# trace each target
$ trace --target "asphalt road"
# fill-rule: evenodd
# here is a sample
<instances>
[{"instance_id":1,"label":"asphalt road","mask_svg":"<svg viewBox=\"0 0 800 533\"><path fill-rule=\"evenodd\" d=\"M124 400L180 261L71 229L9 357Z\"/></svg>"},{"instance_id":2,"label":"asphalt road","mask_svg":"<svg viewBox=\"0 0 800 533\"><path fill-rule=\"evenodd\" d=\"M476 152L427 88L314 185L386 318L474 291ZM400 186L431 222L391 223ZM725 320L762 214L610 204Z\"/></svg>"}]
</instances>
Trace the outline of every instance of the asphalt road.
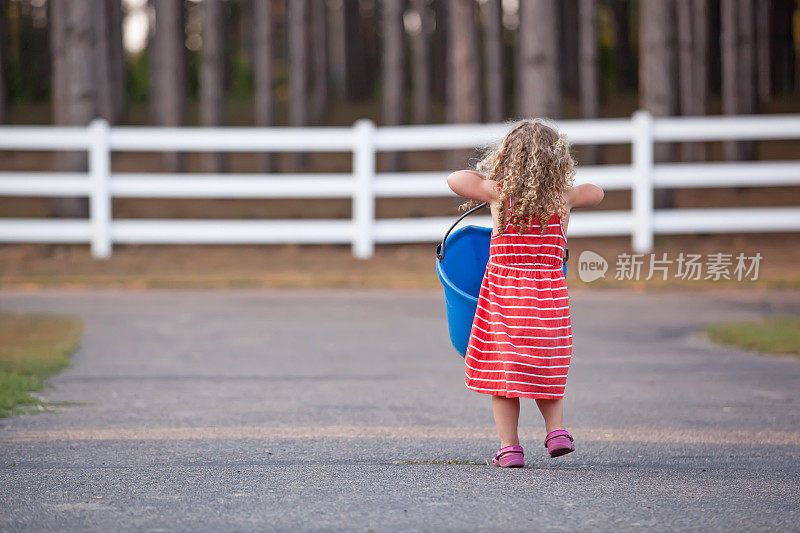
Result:
<instances>
[{"instance_id":1,"label":"asphalt road","mask_svg":"<svg viewBox=\"0 0 800 533\"><path fill-rule=\"evenodd\" d=\"M463 387L463 359L448 346L441 296L436 292L243 290L239 291L104 291L0 292L0 311L68 312L86 321L81 348L73 355L73 366L52 379L46 399L76 403L55 411L0 420L0 531L222 530L474 531L589 530L800 530L800 359L762 355L711 345L700 332L707 323L800 313L800 291L753 292L573 292L574 354L567 389L567 424L576 439L577 452L551 460L543 448L544 427L532 400L523 400L521 423L526 469L503 469L487 466L499 443L494 433L489 397Z\"/></svg>"}]
</instances>

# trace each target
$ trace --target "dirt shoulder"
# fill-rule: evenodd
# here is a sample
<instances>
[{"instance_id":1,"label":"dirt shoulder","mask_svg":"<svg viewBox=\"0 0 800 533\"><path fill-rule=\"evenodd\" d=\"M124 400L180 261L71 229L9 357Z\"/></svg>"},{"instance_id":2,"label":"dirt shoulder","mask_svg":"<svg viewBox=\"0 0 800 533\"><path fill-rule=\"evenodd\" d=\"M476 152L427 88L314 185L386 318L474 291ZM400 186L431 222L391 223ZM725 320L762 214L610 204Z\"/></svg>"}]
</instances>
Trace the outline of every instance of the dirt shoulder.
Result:
<instances>
[{"instance_id":1,"label":"dirt shoulder","mask_svg":"<svg viewBox=\"0 0 800 533\"><path fill-rule=\"evenodd\" d=\"M135 289L158 288L226 288L249 287L324 288L438 288L433 244L378 246L371 260L357 260L352 256L349 246L200 246L118 245L109 260L93 260L87 245L58 245L0 244L0 288L116 288ZM666 281L656 274L651 280L621 281L615 278L619 254L630 253L630 240L626 238L571 239L568 281L571 290L584 290L628 287L639 290L666 288L741 288L800 287L800 234L755 234L745 235L683 236L657 238L654 254L671 260ZM762 256L757 279L741 281L731 280L685 280L675 277L677 270L676 260L681 252L702 255L704 260L712 253L752 256L759 252ZM587 284L578 278L577 263L584 249L601 255L609 263L605 277ZM641 278L647 277L647 256Z\"/></svg>"}]
</instances>

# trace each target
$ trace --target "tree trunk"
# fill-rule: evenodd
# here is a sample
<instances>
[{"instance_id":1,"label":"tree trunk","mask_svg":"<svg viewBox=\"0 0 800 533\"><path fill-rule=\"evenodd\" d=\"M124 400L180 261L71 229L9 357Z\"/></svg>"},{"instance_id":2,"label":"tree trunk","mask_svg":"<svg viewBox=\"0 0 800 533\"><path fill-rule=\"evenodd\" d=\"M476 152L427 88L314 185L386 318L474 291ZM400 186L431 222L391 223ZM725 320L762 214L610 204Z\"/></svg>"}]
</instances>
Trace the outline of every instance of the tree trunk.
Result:
<instances>
[{"instance_id":1,"label":"tree trunk","mask_svg":"<svg viewBox=\"0 0 800 533\"><path fill-rule=\"evenodd\" d=\"M612 0L611 5L616 26L617 45L616 48L617 66L616 73L616 86L617 90L626 90L634 88L636 84L636 70L632 50L630 32L631 34L630 19L630 0Z\"/></svg>"},{"instance_id":2,"label":"tree trunk","mask_svg":"<svg viewBox=\"0 0 800 533\"><path fill-rule=\"evenodd\" d=\"M273 69L272 64L273 50L272 46L273 38L273 26L271 6L271 0L254 0L253 11L253 72L255 125L262 127L274 126L273 87ZM264 153L259 158L259 171L265 173L275 172L275 161L272 154Z\"/></svg>"},{"instance_id":3,"label":"tree trunk","mask_svg":"<svg viewBox=\"0 0 800 533\"><path fill-rule=\"evenodd\" d=\"M503 121L505 116L504 72L503 63L503 32L501 0L488 0L484 3L485 27L485 41L484 45L485 61L486 118L488 122L498 123Z\"/></svg>"},{"instance_id":4,"label":"tree trunk","mask_svg":"<svg viewBox=\"0 0 800 533\"><path fill-rule=\"evenodd\" d=\"M737 73L739 78L738 85L741 96L739 100L738 114L755 114L758 110L758 104L757 81L755 59L756 46L755 35L755 21L754 10L755 0L739 0L738 7L739 44ZM756 159L756 141L741 141L739 151L740 157L747 160Z\"/></svg>"},{"instance_id":5,"label":"tree trunk","mask_svg":"<svg viewBox=\"0 0 800 533\"><path fill-rule=\"evenodd\" d=\"M792 12L794 5L794 0L772 0L771 4L770 28L771 42L770 53L772 64L774 85L773 90L779 94L788 94L792 91L793 83L793 68L792 37L791 33L792 25Z\"/></svg>"},{"instance_id":6,"label":"tree trunk","mask_svg":"<svg viewBox=\"0 0 800 533\"><path fill-rule=\"evenodd\" d=\"M472 123L480 121L480 73L478 61L477 32L475 21L475 5L473 0L450 0L449 6L450 24L449 33L452 38L450 42L450 60L453 70L452 85L449 91L452 97L450 104L451 114L454 122L463 123ZM467 150L453 150L450 156L450 168L462 168L467 164L467 160L471 152Z\"/></svg>"},{"instance_id":7,"label":"tree trunk","mask_svg":"<svg viewBox=\"0 0 800 533\"><path fill-rule=\"evenodd\" d=\"M333 2L329 0L326 3L328 11L328 46L330 63L329 68L330 83L332 96L339 100L344 98L346 91L347 65L346 42L346 25L344 17L344 6L343 2Z\"/></svg>"},{"instance_id":8,"label":"tree trunk","mask_svg":"<svg viewBox=\"0 0 800 533\"><path fill-rule=\"evenodd\" d=\"M308 65L305 28L307 4L306 0L291 0L287 6L287 17L289 49L289 87L290 91L289 114L289 122L291 126L306 126L308 122L307 107L308 103L307 92L307 69ZM293 166L298 169L306 166L307 159L304 153L296 153L292 155Z\"/></svg>"},{"instance_id":9,"label":"tree trunk","mask_svg":"<svg viewBox=\"0 0 800 533\"><path fill-rule=\"evenodd\" d=\"M597 25L597 11L596 0L579 0L578 25L579 47L579 79L581 114L583 118L597 118L599 114L599 75ZM579 150L583 164L597 164L599 160L599 147L595 145L584 145Z\"/></svg>"},{"instance_id":10,"label":"tree trunk","mask_svg":"<svg viewBox=\"0 0 800 533\"><path fill-rule=\"evenodd\" d=\"M753 86L755 82L753 57L754 49L752 0L722 0L720 5L721 15L722 86L723 113L731 115L755 113L755 92ZM728 141L724 143L725 158L732 160L753 159L755 155L755 145L753 141Z\"/></svg>"},{"instance_id":11,"label":"tree trunk","mask_svg":"<svg viewBox=\"0 0 800 533\"><path fill-rule=\"evenodd\" d=\"M413 28L410 45L412 57L412 81L413 103L413 121L417 124L424 124L430 122L431 108L431 87L429 33L430 24L432 15L427 6L428 2L424 0L412 0L412 8L419 18L419 28Z\"/></svg>"},{"instance_id":12,"label":"tree trunk","mask_svg":"<svg viewBox=\"0 0 800 533\"><path fill-rule=\"evenodd\" d=\"M433 36L432 68L434 75L432 79L432 90L438 101L447 104L451 99L448 92L452 85L452 66L449 59L450 49L450 39L449 32L450 20L448 9L449 0L433 0L435 30ZM452 122L449 116L449 106L447 121Z\"/></svg>"},{"instance_id":13,"label":"tree trunk","mask_svg":"<svg viewBox=\"0 0 800 533\"><path fill-rule=\"evenodd\" d=\"M557 23L557 8L554 0L528 0L519 4L518 59L517 114L523 117L530 118L536 117L559 118L561 114L561 102L559 84Z\"/></svg>"},{"instance_id":14,"label":"tree trunk","mask_svg":"<svg viewBox=\"0 0 800 533\"><path fill-rule=\"evenodd\" d=\"M579 10L578 6L579 0L556 0L557 6L555 18L552 23L556 24L559 43L560 88L564 93L579 99L579 36L575 29Z\"/></svg>"},{"instance_id":15,"label":"tree trunk","mask_svg":"<svg viewBox=\"0 0 800 533\"><path fill-rule=\"evenodd\" d=\"M108 6L107 10L109 17L108 25L109 51L110 56L109 65L111 96L110 100L112 123L117 124L121 122L125 116L127 95L126 68L126 57L123 43L122 20L122 2L118 0L106 0Z\"/></svg>"},{"instance_id":16,"label":"tree trunk","mask_svg":"<svg viewBox=\"0 0 800 533\"><path fill-rule=\"evenodd\" d=\"M364 99L368 94L367 63L362 32L358 0L344 0L344 21L346 29L346 54L347 82L346 87L348 99ZM300 0L301 4L306 0Z\"/></svg>"},{"instance_id":17,"label":"tree trunk","mask_svg":"<svg viewBox=\"0 0 800 533\"><path fill-rule=\"evenodd\" d=\"M8 101L6 89L7 50L6 47L6 28L8 21L6 12L7 8L6 0L0 0L0 124L5 124L8 120L7 111L8 113Z\"/></svg>"},{"instance_id":18,"label":"tree trunk","mask_svg":"<svg viewBox=\"0 0 800 533\"><path fill-rule=\"evenodd\" d=\"M225 52L224 33L225 21L222 0L204 0L202 4L202 61L200 81L200 116L202 125L208 127L218 127L222 125L224 112L224 68ZM204 171L211 173L219 173L224 171L224 158L222 153L205 153L204 158Z\"/></svg>"},{"instance_id":19,"label":"tree trunk","mask_svg":"<svg viewBox=\"0 0 800 533\"><path fill-rule=\"evenodd\" d=\"M755 12L756 36L756 57L759 103L766 103L770 99L772 90L771 85L770 31L770 0L757 0Z\"/></svg>"},{"instance_id":20,"label":"tree trunk","mask_svg":"<svg viewBox=\"0 0 800 533\"><path fill-rule=\"evenodd\" d=\"M708 21L706 5L706 0L677 0L678 53L679 81L679 108L682 115L696 116L705 114L705 74L707 53L706 38L706 25ZM692 161L703 159L704 152L702 143L683 143L682 148L683 160Z\"/></svg>"},{"instance_id":21,"label":"tree trunk","mask_svg":"<svg viewBox=\"0 0 800 533\"><path fill-rule=\"evenodd\" d=\"M48 23L50 35L51 59L52 64L51 71L51 108L53 124L63 124L66 118L62 115L65 110L64 100L66 93L67 74L66 63L66 24L63 0L55 0L48 3Z\"/></svg>"},{"instance_id":22,"label":"tree trunk","mask_svg":"<svg viewBox=\"0 0 800 533\"><path fill-rule=\"evenodd\" d=\"M740 113L755 113L757 98L755 56L754 0L738 0L739 47L738 51L739 79L739 85L742 97L740 101Z\"/></svg>"},{"instance_id":23,"label":"tree trunk","mask_svg":"<svg viewBox=\"0 0 800 533\"><path fill-rule=\"evenodd\" d=\"M692 74L695 80L693 84L694 92L694 113L698 115L706 115L708 87L708 68L707 64L709 55L708 42L708 25L709 17L708 0L692 0L694 22L693 29L693 63Z\"/></svg>"},{"instance_id":24,"label":"tree trunk","mask_svg":"<svg viewBox=\"0 0 800 533\"><path fill-rule=\"evenodd\" d=\"M404 49L403 8L401 0L382 0L383 57L382 66L382 122L386 125L400 125L403 121L405 104L404 97ZM394 173L400 169L402 161L401 153L397 152L385 152L386 170Z\"/></svg>"},{"instance_id":25,"label":"tree trunk","mask_svg":"<svg viewBox=\"0 0 800 533\"><path fill-rule=\"evenodd\" d=\"M119 0L95 0L93 14L95 38L94 60L95 80L97 95L97 108L99 115L112 124L118 123L122 118L125 100L124 88L125 84L124 75L124 57L122 48L121 7Z\"/></svg>"},{"instance_id":26,"label":"tree trunk","mask_svg":"<svg viewBox=\"0 0 800 533\"><path fill-rule=\"evenodd\" d=\"M96 116L96 90L93 60L95 49L95 35L93 23L93 5L88 2L74 2L67 0L52 0L51 13L52 49L54 78L53 91L53 121L58 125L85 126ZM54 198L51 202L53 216L83 218L88 216L88 200L84 197L77 198ZM87 157L85 152L60 152L57 161L58 168L63 171L82 172L87 171Z\"/></svg>"},{"instance_id":27,"label":"tree trunk","mask_svg":"<svg viewBox=\"0 0 800 533\"><path fill-rule=\"evenodd\" d=\"M328 103L328 66L327 55L328 51L327 38L327 8L323 1L318 0L310 4L311 14L311 43L313 47L313 94L311 106L314 121L318 124L324 124L327 119Z\"/></svg>"},{"instance_id":28,"label":"tree trunk","mask_svg":"<svg viewBox=\"0 0 800 533\"><path fill-rule=\"evenodd\" d=\"M677 0L678 57L679 77L679 108L682 115L691 115L695 114L693 98L694 94L693 85L693 57L694 51L693 47L692 14L692 0Z\"/></svg>"},{"instance_id":29,"label":"tree trunk","mask_svg":"<svg viewBox=\"0 0 800 533\"><path fill-rule=\"evenodd\" d=\"M119 78L119 67L111 63L119 58L116 51L112 52L112 48L116 48L113 42L114 37L122 39L121 32L115 32L115 25L118 29L122 20L113 20L114 15L120 15L120 9L114 9L114 0L97 0L93 3L92 18L95 43L93 60L95 77L94 81L97 92L97 110L98 114L112 124L117 122L119 110L118 86Z\"/></svg>"},{"instance_id":30,"label":"tree trunk","mask_svg":"<svg viewBox=\"0 0 800 533\"><path fill-rule=\"evenodd\" d=\"M640 106L656 116L668 116L675 115L677 111L677 102L674 83L676 77L675 52L675 7L674 0L641 0L639 5L640 23L640 65L639 74ZM674 190L656 189L654 196L655 208L674 207ZM654 155L656 161L674 161L674 145L670 143L660 143L655 146Z\"/></svg>"},{"instance_id":31,"label":"tree trunk","mask_svg":"<svg viewBox=\"0 0 800 533\"><path fill-rule=\"evenodd\" d=\"M722 109L724 114L735 115L738 110L740 97L737 85L739 80L738 67L738 48L739 34L736 11L738 0L721 0L720 6L721 20L721 31L720 35L722 62ZM735 160L740 158L739 145L734 141L724 142L724 149L727 160Z\"/></svg>"},{"instance_id":32,"label":"tree trunk","mask_svg":"<svg viewBox=\"0 0 800 533\"><path fill-rule=\"evenodd\" d=\"M720 0L707 0L708 5L707 10L708 14L707 39L707 66L706 71L708 94L722 95L722 58L721 41L720 37L721 33L721 19Z\"/></svg>"},{"instance_id":33,"label":"tree trunk","mask_svg":"<svg viewBox=\"0 0 800 533\"><path fill-rule=\"evenodd\" d=\"M184 38L184 13L182 0L158 0L152 4L155 11L155 25L150 56L151 84L149 101L152 123L159 126L174 127L183 125L186 105L186 71ZM162 153L163 163L167 171L180 172L183 168L183 155L179 153Z\"/></svg>"},{"instance_id":34,"label":"tree trunk","mask_svg":"<svg viewBox=\"0 0 800 533\"><path fill-rule=\"evenodd\" d=\"M708 42L708 31L709 17L708 0L692 0L693 34L692 38L693 42L692 71L693 81L692 85L693 91L693 114L700 116L706 115L707 109L708 81L708 59L709 55ZM693 143L690 156L697 160L704 160L706 156L705 143Z\"/></svg>"}]
</instances>

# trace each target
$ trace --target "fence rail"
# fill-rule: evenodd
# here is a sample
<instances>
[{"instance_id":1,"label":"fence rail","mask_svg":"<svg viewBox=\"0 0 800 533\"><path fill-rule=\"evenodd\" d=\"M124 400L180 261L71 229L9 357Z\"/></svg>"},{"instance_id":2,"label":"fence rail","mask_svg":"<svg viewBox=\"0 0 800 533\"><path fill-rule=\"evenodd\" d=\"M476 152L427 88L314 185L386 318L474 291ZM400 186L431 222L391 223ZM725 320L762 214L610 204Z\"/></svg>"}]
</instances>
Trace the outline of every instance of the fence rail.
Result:
<instances>
[{"instance_id":1,"label":"fence rail","mask_svg":"<svg viewBox=\"0 0 800 533\"><path fill-rule=\"evenodd\" d=\"M376 152L470 148L501 138L507 131L504 124L405 126L377 127L369 120L360 120L352 127L285 128L190 128L113 127L98 119L87 127L0 127L0 150L77 150L89 153L88 172L0 172L0 196L88 196L90 208L88 219L0 218L0 242L41 242L90 243L94 258L109 258L114 243L166 244L197 243L213 244L350 243L355 257L370 258L376 243L432 242L438 240L453 218L445 217L375 219L375 199L391 197L435 197L452 195L445 181L446 172L376 173ZM678 118L655 118L640 110L629 119L565 120L558 123L573 144L630 144L631 165L579 166L575 183L594 182L608 190L632 190L631 210L578 212L571 216L569 236L630 235L635 250L643 253L652 249L654 234L800 231L800 207L653 209L653 188L772 186L800 185L800 161L656 163L653 156L655 142L800 139L800 115ZM343 152L352 154L352 173L272 174L222 174L112 173L110 162L113 151ZM112 198L351 198L351 219L301 220L235 220L115 219L111 207ZM477 217L475 223L491 225L489 217Z\"/></svg>"}]
</instances>

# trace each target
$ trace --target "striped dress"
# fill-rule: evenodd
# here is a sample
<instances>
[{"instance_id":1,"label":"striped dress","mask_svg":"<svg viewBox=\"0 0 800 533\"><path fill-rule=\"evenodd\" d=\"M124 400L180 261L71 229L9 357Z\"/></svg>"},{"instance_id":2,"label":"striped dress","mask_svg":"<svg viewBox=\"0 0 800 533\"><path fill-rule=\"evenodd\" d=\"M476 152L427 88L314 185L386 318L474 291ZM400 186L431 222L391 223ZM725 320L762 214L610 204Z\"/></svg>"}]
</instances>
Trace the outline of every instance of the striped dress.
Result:
<instances>
[{"instance_id":1,"label":"striped dress","mask_svg":"<svg viewBox=\"0 0 800 533\"><path fill-rule=\"evenodd\" d=\"M566 240L559 216L555 213L549 220L545 234L541 236L538 218L534 218L521 236L509 221L503 234L491 236L490 254L479 295L478 304L465 359L465 386L481 393L510 397L557 399L563 397L572 350L572 333L567 286L562 271Z\"/></svg>"}]
</instances>

